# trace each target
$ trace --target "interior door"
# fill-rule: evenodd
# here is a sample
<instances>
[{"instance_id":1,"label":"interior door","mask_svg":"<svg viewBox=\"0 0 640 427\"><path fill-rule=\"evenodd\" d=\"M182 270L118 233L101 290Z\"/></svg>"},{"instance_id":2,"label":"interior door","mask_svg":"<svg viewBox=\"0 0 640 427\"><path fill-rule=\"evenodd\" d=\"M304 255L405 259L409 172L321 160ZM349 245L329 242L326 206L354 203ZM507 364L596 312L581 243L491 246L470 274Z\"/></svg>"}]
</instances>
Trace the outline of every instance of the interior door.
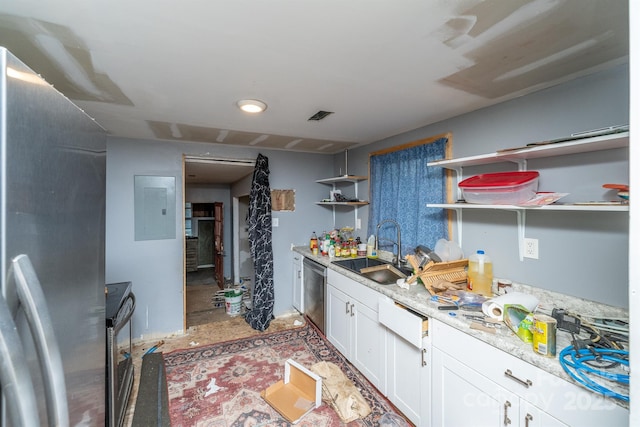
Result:
<instances>
[{"instance_id":1,"label":"interior door","mask_svg":"<svg viewBox=\"0 0 640 427\"><path fill-rule=\"evenodd\" d=\"M216 280L219 287L224 287L224 282L223 259L224 254L223 239L223 226L224 222L223 211L223 202L214 202L214 209L214 263Z\"/></svg>"}]
</instances>

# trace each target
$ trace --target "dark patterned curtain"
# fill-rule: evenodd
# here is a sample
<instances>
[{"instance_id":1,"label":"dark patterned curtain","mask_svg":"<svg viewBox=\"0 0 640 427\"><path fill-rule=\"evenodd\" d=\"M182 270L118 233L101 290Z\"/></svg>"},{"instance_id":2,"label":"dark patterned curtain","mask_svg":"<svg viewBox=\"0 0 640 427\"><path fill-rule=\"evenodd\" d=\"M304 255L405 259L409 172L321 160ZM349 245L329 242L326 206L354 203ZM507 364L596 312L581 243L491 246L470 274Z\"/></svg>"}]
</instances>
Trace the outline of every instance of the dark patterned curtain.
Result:
<instances>
[{"instance_id":1,"label":"dark patterned curtain","mask_svg":"<svg viewBox=\"0 0 640 427\"><path fill-rule=\"evenodd\" d=\"M274 296L273 273L271 198L269 178L268 158L259 153L256 162L251 185L248 216L250 249L253 260L255 273L255 282L253 292L253 303L252 308L246 315L245 319L254 330L265 331L273 318Z\"/></svg>"},{"instance_id":2,"label":"dark patterned curtain","mask_svg":"<svg viewBox=\"0 0 640 427\"><path fill-rule=\"evenodd\" d=\"M368 235L375 235L377 224L386 219L392 219L400 224L402 233L402 256L413 252L416 246L423 245L433 248L439 238L448 238L447 218L443 208L427 208L427 203L444 203L446 199L446 180L444 169L439 167L427 167L427 162L445 158L445 152L448 138L439 138L432 142L396 151L378 155L372 155L370 159L370 180L371 196L368 229ZM387 241L396 241L396 229L386 222L380 229L381 249L393 252L393 246L388 246Z\"/></svg>"}]
</instances>

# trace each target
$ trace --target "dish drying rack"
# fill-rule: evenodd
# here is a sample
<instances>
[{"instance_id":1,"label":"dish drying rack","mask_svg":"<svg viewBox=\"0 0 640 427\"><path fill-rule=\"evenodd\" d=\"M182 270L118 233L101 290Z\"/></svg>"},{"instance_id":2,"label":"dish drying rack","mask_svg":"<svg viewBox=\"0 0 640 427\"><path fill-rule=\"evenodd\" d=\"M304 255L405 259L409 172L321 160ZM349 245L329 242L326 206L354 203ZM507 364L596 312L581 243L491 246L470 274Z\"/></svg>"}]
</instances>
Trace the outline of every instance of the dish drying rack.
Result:
<instances>
[{"instance_id":1,"label":"dish drying rack","mask_svg":"<svg viewBox=\"0 0 640 427\"><path fill-rule=\"evenodd\" d=\"M451 283L458 283L467 281L467 273L468 259L445 262L438 262L430 261L420 269L420 260L414 255L409 254L404 256L413 268L414 274L407 279L407 283L412 283L419 278L425 287L432 295L437 294L432 285L439 281L444 280Z\"/></svg>"}]
</instances>

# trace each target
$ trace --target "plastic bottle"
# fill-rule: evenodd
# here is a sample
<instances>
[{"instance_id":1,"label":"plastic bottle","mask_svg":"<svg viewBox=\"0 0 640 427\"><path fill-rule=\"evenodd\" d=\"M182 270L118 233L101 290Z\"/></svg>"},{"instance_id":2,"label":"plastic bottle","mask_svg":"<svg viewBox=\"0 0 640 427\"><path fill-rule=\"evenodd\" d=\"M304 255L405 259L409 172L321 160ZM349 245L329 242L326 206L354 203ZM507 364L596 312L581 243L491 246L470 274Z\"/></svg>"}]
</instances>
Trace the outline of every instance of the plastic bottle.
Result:
<instances>
[{"instance_id":1,"label":"plastic bottle","mask_svg":"<svg viewBox=\"0 0 640 427\"><path fill-rule=\"evenodd\" d=\"M375 237L376 236L372 235L368 238L367 245L367 257L370 258L378 258L377 249L376 251L375 244Z\"/></svg>"},{"instance_id":2,"label":"plastic bottle","mask_svg":"<svg viewBox=\"0 0 640 427\"><path fill-rule=\"evenodd\" d=\"M477 252L469 257L467 276L467 290L474 293L490 297L492 296L492 285L493 277L492 262L489 256L482 250L478 250Z\"/></svg>"},{"instance_id":3,"label":"plastic bottle","mask_svg":"<svg viewBox=\"0 0 640 427\"><path fill-rule=\"evenodd\" d=\"M322 238L320 242L320 247L321 255L323 256L327 256L328 254L328 246L329 242L328 238L325 237L325 232L322 233Z\"/></svg>"},{"instance_id":4,"label":"plastic bottle","mask_svg":"<svg viewBox=\"0 0 640 427\"><path fill-rule=\"evenodd\" d=\"M310 249L314 255L317 255L318 249L318 239L316 234L314 230L310 238ZM315 252L314 250L315 248Z\"/></svg>"}]
</instances>

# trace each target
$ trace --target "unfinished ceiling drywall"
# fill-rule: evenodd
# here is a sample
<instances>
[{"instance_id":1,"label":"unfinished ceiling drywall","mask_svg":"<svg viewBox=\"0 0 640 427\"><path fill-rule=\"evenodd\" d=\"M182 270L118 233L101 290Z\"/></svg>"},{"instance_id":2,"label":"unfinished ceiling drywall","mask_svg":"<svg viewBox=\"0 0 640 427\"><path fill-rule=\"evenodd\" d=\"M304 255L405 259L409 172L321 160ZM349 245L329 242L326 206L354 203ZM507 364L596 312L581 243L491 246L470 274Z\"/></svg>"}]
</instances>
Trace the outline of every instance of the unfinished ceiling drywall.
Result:
<instances>
[{"instance_id":1,"label":"unfinished ceiling drywall","mask_svg":"<svg viewBox=\"0 0 640 427\"><path fill-rule=\"evenodd\" d=\"M78 0L35 1L4 1L0 6L0 42L99 122L111 135L128 138L192 141L322 153L335 153L563 82L628 60L628 0L450 0L446 1L298 0L194 0L187 2L147 0L90 2ZM257 98L269 104L261 115L249 115L236 108L237 100ZM321 109L333 113L319 121L307 120Z\"/></svg>"}]
</instances>

